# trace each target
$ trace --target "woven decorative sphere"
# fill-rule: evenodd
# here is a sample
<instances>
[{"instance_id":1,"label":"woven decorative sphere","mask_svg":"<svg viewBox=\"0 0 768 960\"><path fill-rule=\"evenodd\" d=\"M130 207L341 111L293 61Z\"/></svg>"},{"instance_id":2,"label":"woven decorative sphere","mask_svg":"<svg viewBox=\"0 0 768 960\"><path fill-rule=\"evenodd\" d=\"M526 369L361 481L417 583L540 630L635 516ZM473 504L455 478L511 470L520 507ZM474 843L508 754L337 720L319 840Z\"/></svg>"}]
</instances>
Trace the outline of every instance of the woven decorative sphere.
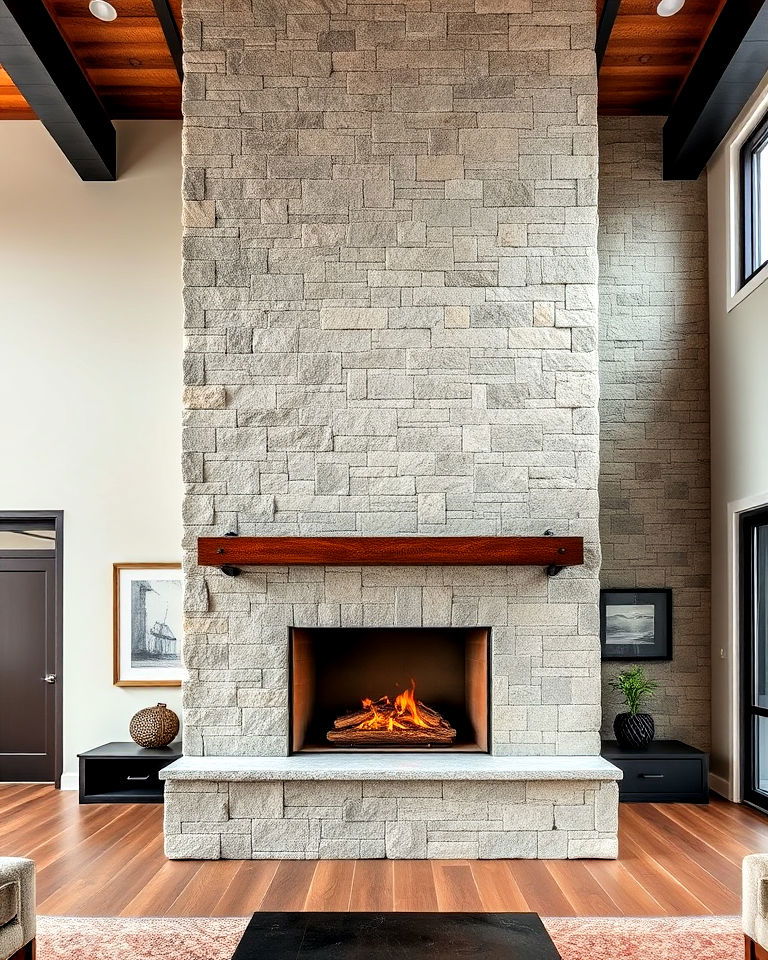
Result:
<instances>
[{"instance_id":1,"label":"woven decorative sphere","mask_svg":"<svg viewBox=\"0 0 768 960\"><path fill-rule=\"evenodd\" d=\"M166 746L172 742L178 733L180 724L178 716L163 703L158 703L155 707L145 708L136 713L130 721L129 731L132 738L139 745L146 748L157 748Z\"/></svg>"}]
</instances>

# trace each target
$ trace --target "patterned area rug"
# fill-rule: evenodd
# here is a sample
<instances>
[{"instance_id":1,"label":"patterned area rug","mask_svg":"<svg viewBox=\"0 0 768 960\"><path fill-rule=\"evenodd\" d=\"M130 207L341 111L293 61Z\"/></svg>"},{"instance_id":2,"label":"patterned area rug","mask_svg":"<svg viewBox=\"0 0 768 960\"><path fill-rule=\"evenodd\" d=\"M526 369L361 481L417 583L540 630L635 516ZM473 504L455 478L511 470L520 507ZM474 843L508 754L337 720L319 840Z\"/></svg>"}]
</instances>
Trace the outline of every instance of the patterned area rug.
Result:
<instances>
[{"instance_id":1,"label":"patterned area rug","mask_svg":"<svg viewBox=\"0 0 768 960\"><path fill-rule=\"evenodd\" d=\"M244 918L79 918L46 916L38 920L38 960L230 960L247 922ZM726 960L743 960L743 943L740 919L733 917L694 917L690 918L546 918L545 923L564 960Z\"/></svg>"}]
</instances>

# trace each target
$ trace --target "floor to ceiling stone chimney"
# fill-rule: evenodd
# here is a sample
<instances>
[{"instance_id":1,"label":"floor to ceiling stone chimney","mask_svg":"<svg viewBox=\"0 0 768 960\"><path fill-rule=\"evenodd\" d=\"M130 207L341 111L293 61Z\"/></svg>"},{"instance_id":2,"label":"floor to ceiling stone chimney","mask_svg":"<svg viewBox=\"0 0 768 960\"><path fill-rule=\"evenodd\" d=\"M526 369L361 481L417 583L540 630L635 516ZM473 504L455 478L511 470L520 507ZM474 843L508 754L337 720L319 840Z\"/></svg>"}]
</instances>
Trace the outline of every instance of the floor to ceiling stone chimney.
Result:
<instances>
[{"instance_id":1,"label":"floor to ceiling stone chimney","mask_svg":"<svg viewBox=\"0 0 768 960\"><path fill-rule=\"evenodd\" d=\"M186 539L185 760L168 770L167 849L169 856L616 856L616 770L599 760L600 664L598 633L597 119L593 0L382 0L185 0L184 164L186 321L184 462ZM401 760L345 761L288 757L288 637L290 627L396 627L488 627L493 631L490 758L432 757L415 780ZM196 566L196 537L219 535L541 535L546 530L585 537L586 563L549 580L540 569L520 567L266 567L232 578Z\"/></svg>"}]
</instances>

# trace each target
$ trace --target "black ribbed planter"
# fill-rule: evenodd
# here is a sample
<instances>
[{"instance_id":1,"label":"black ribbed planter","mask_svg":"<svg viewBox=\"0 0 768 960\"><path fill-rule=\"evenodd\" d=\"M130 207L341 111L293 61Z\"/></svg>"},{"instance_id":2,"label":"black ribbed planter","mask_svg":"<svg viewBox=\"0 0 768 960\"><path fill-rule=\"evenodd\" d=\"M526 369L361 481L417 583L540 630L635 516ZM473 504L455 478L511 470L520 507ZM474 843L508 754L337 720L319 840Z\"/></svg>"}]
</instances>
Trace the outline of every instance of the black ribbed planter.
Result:
<instances>
[{"instance_id":1,"label":"black ribbed planter","mask_svg":"<svg viewBox=\"0 0 768 960\"><path fill-rule=\"evenodd\" d=\"M647 749L655 735L655 726L652 716L644 713L632 714L624 712L617 715L613 724L614 733L618 744L624 749L637 750Z\"/></svg>"}]
</instances>

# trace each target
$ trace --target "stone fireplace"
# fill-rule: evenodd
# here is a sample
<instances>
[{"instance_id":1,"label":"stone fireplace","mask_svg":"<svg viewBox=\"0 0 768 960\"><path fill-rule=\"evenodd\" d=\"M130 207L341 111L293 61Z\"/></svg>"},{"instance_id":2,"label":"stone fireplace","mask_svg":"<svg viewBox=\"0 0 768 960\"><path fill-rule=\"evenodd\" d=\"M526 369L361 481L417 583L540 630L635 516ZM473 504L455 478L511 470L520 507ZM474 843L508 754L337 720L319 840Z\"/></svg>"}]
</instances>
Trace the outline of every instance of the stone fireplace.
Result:
<instances>
[{"instance_id":1,"label":"stone fireplace","mask_svg":"<svg viewBox=\"0 0 768 960\"><path fill-rule=\"evenodd\" d=\"M185 400L183 447L185 545L184 759L166 769L166 850L168 857L615 857L618 771L599 757L600 665L598 634L597 122L593 0L411 0L371 5L347 0L185 0L184 162ZM546 531L584 538L585 563L551 577L535 566L313 564L247 567L235 578L197 562L197 538L233 533L261 537L540 536ZM438 744L343 744L326 739L336 720L370 700L402 694L416 680L415 697L456 730L455 741ZM384 634L412 659L422 639L430 657L381 672ZM353 670L358 674L328 688L328 670Z\"/></svg>"}]
</instances>

